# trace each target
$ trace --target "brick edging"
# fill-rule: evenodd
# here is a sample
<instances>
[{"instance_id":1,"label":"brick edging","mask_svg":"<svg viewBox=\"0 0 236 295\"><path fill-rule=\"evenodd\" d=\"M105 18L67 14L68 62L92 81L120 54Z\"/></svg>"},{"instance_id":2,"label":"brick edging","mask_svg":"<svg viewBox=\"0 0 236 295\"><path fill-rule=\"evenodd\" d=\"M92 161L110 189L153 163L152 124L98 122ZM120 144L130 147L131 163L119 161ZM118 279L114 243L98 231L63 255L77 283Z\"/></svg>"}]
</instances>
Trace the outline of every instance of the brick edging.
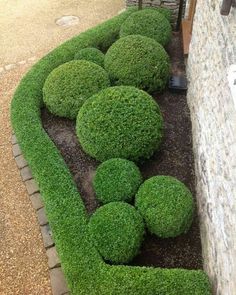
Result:
<instances>
[{"instance_id":1,"label":"brick edging","mask_svg":"<svg viewBox=\"0 0 236 295\"><path fill-rule=\"evenodd\" d=\"M15 135L13 133L12 138L12 147L13 155L20 173L22 180L24 183L34 210L35 209L37 217L41 232L43 243L46 253L48 260L48 265L51 284L52 292L53 295L63 295L70 294L66 282L64 275L62 271L61 265L52 236L50 227L45 211L41 195L37 184L34 179L30 169L27 162L23 156Z\"/></svg>"}]
</instances>

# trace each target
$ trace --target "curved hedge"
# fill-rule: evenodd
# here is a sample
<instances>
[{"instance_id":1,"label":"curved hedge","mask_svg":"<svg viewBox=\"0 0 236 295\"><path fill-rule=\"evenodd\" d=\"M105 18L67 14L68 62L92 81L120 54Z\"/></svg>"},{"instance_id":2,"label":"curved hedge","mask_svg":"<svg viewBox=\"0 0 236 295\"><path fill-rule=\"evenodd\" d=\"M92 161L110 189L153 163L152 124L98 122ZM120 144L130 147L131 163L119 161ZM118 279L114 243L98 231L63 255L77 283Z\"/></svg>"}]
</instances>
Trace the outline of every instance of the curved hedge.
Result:
<instances>
[{"instance_id":1,"label":"curved hedge","mask_svg":"<svg viewBox=\"0 0 236 295\"><path fill-rule=\"evenodd\" d=\"M87 232L87 226L88 218L82 200L70 173L58 150L43 129L40 114L40 109L43 103L42 96L42 90L44 82L51 71L58 66L74 58L74 54L84 47L96 47L100 49L106 49L118 38L120 27L123 22L134 10L132 9L66 42L51 52L34 65L21 81L13 97L11 108L11 119L14 131L19 142L24 155L30 166L34 176L39 185L44 201L48 218L69 288L72 294L89 294L93 295L124 294L128 295L135 294L143 295L147 294L166 295L206 295L211 294L208 279L205 273L201 270L165 269L155 268L120 266L111 266L104 263L98 252L93 246Z\"/></svg>"},{"instance_id":2,"label":"curved hedge","mask_svg":"<svg viewBox=\"0 0 236 295\"><path fill-rule=\"evenodd\" d=\"M94 190L96 194L96 198L102 203L106 203L118 201L125 201L130 202L137 191L142 182L142 176L140 172L138 167L132 162L125 159L115 158L116 159L111 159L104 162L97 168L93 183Z\"/></svg>"},{"instance_id":3,"label":"curved hedge","mask_svg":"<svg viewBox=\"0 0 236 295\"><path fill-rule=\"evenodd\" d=\"M74 60L61 65L52 71L47 78L44 84L43 91L43 99L45 104L49 111L55 115L62 117L66 117L71 119L75 119L78 113L80 108L86 100L88 98L101 90L110 86L109 76L103 68L91 62L83 60Z\"/></svg>"},{"instance_id":4,"label":"curved hedge","mask_svg":"<svg viewBox=\"0 0 236 295\"><path fill-rule=\"evenodd\" d=\"M169 57L162 45L158 43L153 39L139 35L131 35L122 38L115 42L108 50L105 56L105 60L104 62L106 70L109 74L112 84L117 85L125 85L134 86L148 92L161 91L165 88L169 76L170 68L170 64Z\"/></svg>"},{"instance_id":5,"label":"curved hedge","mask_svg":"<svg viewBox=\"0 0 236 295\"><path fill-rule=\"evenodd\" d=\"M100 161L104 161L113 158L123 158L137 161L141 159L148 158L159 148L162 139L163 119L159 107L150 95L136 88L128 86L117 86L105 89L96 94L86 101L80 110L77 117L76 128L76 132L83 150L93 157Z\"/></svg>"},{"instance_id":6,"label":"curved hedge","mask_svg":"<svg viewBox=\"0 0 236 295\"><path fill-rule=\"evenodd\" d=\"M194 205L192 194L184 184L175 178L170 176L155 176L143 182L136 196L135 205L138 209L143 217L150 232L153 233L162 238L175 237L188 231L191 225L193 219Z\"/></svg>"},{"instance_id":7,"label":"curved hedge","mask_svg":"<svg viewBox=\"0 0 236 295\"><path fill-rule=\"evenodd\" d=\"M105 56L101 51L96 48L88 47L90 48L85 48L77 52L74 57L75 60L86 60L95 63L100 66L103 67L104 65L104 60Z\"/></svg>"},{"instance_id":8,"label":"curved hedge","mask_svg":"<svg viewBox=\"0 0 236 295\"><path fill-rule=\"evenodd\" d=\"M138 254L143 238L145 231L143 219L136 209L129 204L122 202L112 202L97 209L90 219L88 226L89 233L96 248L105 260L109 261L115 264L122 263L128 263Z\"/></svg>"},{"instance_id":9,"label":"curved hedge","mask_svg":"<svg viewBox=\"0 0 236 295\"><path fill-rule=\"evenodd\" d=\"M128 17L121 27L120 33L120 37L124 37L130 35L140 35L152 38L159 43L165 47L169 42L171 37L171 30L172 32L171 26L169 22L164 15L156 10L150 9L145 9L137 12Z\"/></svg>"}]
</instances>

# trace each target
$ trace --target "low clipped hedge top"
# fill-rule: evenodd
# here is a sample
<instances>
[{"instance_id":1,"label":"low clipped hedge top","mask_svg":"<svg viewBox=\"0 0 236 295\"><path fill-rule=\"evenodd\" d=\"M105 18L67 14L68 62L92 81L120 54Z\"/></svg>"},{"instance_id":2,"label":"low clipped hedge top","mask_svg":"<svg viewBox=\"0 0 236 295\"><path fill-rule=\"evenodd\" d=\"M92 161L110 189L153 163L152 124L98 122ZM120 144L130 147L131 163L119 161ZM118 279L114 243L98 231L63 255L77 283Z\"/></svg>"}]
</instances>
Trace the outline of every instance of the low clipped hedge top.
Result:
<instances>
[{"instance_id":1,"label":"low clipped hedge top","mask_svg":"<svg viewBox=\"0 0 236 295\"><path fill-rule=\"evenodd\" d=\"M104 162L97 168L95 176L93 181L93 185L96 195L97 199L101 202L105 204L106 203L118 201L125 201L130 202L137 191L142 182L142 176L140 172L138 167L132 162L128 160L124 159L114 158L116 159L111 159Z\"/></svg>"},{"instance_id":2,"label":"low clipped hedge top","mask_svg":"<svg viewBox=\"0 0 236 295\"><path fill-rule=\"evenodd\" d=\"M169 42L171 37L171 26L169 22L165 16L161 13L156 10L150 9L144 9L130 15L122 25L120 32L120 37L124 37L130 35L137 34L148 37L152 38L159 43L165 47Z\"/></svg>"},{"instance_id":3,"label":"low clipped hedge top","mask_svg":"<svg viewBox=\"0 0 236 295\"><path fill-rule=\"evenodd\" d=\"M104 263L91 241L88 232L88 218L83 202L69 171L61 155L43 128L40 116L43 101L42 88L47 77L52 70L60 65L73 59L76 52L87 47L95 47L105 50L118 38L121 25L128 16L136 10L132 8L112 19L75 37L61 45L37 62L21 81L14 95L11 105L11 122L22 151L31 168L35 179L39 185L45 206L47 215L67 282L71 294L90 295L106 295L110 294L119 295L123 294L130 295L136 294L141 295L151 294L162 295L211 295L209 282L205 273L201 270L168 269L124 266L111 266Z\"/></svg>"},{"instance_id":4,"label":"low clipped hedge top","mask_svg":"<svg viewBox=\"0 0 236 295\"><path fill-rule=\"evenodd\" d=\"M75 119L81 106L87 98L105 88L110 86L109 77L104 69L94 63L83 60L74 60L66 63L58 67L51 72L45 82L43 89L43 96L44 102L49 111L55 115L62 117L66 117L71 119Z\"/></svg>"},{"instance_id":5,"label":"low clipped hedge top","mask_svg":"<svg viewBox=\"0 0 236 295\"><path fill-rule=\"evenodd\" d=\"M94 63L102 67L104 66L104 60L105 56L101 51L96 48L95 48L89 47L91 48L85 48L76 53L74 59L77 60L86 60Z\"/></svg>"},{"instance_id":6,"label":"low clipped hedge top","mask_svg":"<svg viewBox=\"0 0 236 295\"><path fill-rule=\"evenodd\" d=\"M105 56L105 68L109 74L111 81L114 85L129 85L148 91L146 92L162 91L165 87L169 76L170 68L170 63L168 55L163 47L153 39L139 35L131 35L122 38L115 42L108 50Z\"/></svg>"},{"instance_id":7,"label":"low clipped hedge top","mask_svg":"<svg viewBox=\"0 0 236 295\"><path fill-rule=\"evenodd\" d=\"M90 235L95 246L103 258L116 264L119 263L127 263L133 259L137 255L143 239L144 231L145 233L143 220L141 216L133 206L123 202L112 202L101 207L92 215L88 226Z\"/></svg>"},{"instance_id":8,"label":"low clipped hedge top","mask_svg":"<svg viewBox=\"0 0 236 295\"><path fill-rule=\"evenodd\" d=\"M142 215L150 232L153 233L162 238L175 237L183 233L186 233L191 225L193 217L194 208L194 204L192 195L188 188L181 182L175 178L168 176L155 176L143 182L136 196L136 200L135 205Z\"/></svg>"},{"instance_id":9,"label":"low clipped hedge top","mask_svg":"<svg viewBox=\"0 0 236 295\"><path fill-rule=\"evenodd\" d=\"M83 149L91 156L100 161L104 161L113 158L123 158L137 161L142 158L148 158L158 149L162 139L163 121L159 107L152 97L145 92L136 88L127 86L117 86L108 88L91 97L82 107L79 112L77 119L76 128L77 135Z\"/></svg>"}]
</instances>

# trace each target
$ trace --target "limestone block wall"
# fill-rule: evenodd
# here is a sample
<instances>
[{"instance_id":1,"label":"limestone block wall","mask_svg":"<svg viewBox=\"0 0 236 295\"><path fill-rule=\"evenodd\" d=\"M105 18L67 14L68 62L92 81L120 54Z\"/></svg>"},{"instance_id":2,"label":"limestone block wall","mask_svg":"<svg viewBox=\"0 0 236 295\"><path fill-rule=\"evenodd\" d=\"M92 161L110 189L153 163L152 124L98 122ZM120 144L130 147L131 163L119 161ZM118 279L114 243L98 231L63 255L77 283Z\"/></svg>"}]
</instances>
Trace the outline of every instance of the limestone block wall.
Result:
<instances>
[{"instance_id":1,"label":"limestone block wall","mask_svg":"<svg viewBox=\"0 0 236 295\"><path fill-rule=\"evenodd\" d=\"M180 0L143 0L143 6L146 7L164 7L170 9L172 12L172 24L175 25L177 20L178 15L179 5ZM138 0L126 0L126 6L128 7L138 5Z\"/></svg>"},{"instance_id":2,"label":"limestone block wall","mask_svg":"<svg viewBox=\"0 0 236 295\"><path fill-rule=\"evenodd\" d=\"M229 67L236 62L236 8L232 8L229 16L220 16L220 9L222 0L198 0L194 21L192 38L188 60L188 78L190 82L188 93L188 101L191 112L197 183L198 204L200 217L203 252L205 268L209 275L214 287L214 294L231 295L236 295L236 98L230 90L229 83L227 77Z\"/></svg>"}]
</instances>

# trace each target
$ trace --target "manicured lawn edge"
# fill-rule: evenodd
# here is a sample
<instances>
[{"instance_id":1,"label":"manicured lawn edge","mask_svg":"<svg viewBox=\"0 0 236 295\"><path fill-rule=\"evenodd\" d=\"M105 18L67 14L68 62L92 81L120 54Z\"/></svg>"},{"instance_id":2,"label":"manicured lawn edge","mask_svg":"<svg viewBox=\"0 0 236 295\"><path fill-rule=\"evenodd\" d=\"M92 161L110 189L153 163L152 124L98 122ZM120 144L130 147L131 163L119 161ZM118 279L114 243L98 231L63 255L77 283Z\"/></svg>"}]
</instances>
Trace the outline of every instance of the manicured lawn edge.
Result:
<instances>
[{"instance_id":1,"label":"manicured lawn edge","mask_svg":"<svg viewBox=\"0 0 236 295\"><path fill-rule=\"evenodd\" d=\"M84 205L73 181L72 177L59 152L42 127L40 112L42 105L42 90L44 82L50 72L59 65L73 59L75 53L80 49L87 47L96 47L103 50L107 49L118 37L121 24L135 10L131 9L112 19L66 42L51 52L34 65L22 80L13 97L11 108L11 119L13 128L23 153L31 168L34 178L38 182L44 201L48 218L67 282L72 294L127 294L192 295L202 295L211 294L207 276L202 270L194 271L178 269L168 269L122 266L112 266L105 264L96 250L93 246L87 233L87 225L88 219Z\"/></svg>"}]
</instances>

